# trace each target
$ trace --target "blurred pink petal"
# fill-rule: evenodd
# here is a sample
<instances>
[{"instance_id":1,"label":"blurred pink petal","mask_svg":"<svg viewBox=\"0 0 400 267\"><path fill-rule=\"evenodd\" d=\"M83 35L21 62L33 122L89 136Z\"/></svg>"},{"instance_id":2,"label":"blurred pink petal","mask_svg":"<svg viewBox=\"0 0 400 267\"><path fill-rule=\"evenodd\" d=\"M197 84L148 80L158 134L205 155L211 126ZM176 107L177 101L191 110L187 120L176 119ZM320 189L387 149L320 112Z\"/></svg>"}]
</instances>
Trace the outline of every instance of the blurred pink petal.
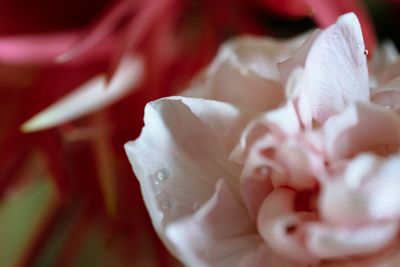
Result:
<instances>
[{"instance_id":1,"label":"blurred pink petal","mask_svg":"<svg viewBox=\"0 0 400 267\"><path fill-rule=\"evenodd\" d=\"M98 75L87 82L68 95L36 115L28 121L23 124L20 128L25 132L31 132L45 129L59 125L82 116L111 104L123 97L138 86L143 76L143 63L141 59L136 57L129 58L127 57L121 64L120 68L113 78L110 84L107 84L104 75Z\"/></svg>"}]
</instances>

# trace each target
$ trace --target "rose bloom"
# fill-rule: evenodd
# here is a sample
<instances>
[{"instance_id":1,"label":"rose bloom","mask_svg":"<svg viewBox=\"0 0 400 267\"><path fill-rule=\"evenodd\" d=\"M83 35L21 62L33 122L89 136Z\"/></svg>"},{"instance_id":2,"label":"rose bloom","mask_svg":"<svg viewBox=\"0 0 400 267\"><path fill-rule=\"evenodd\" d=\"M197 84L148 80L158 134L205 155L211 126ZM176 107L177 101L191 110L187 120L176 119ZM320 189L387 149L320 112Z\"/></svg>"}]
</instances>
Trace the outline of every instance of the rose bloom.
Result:
<instances>
[{"instance_id":1,"label":"rose bloom","mask_svg":"<svg viewBox=\"0 0 400 267\"><path fill-rule=\"evenodd\" d=\"M165 98L149 103L145 109L145 125L139 138L126 144L125 148L141 187L154 227L169 250L187 266L280 266L400 266L399 218L400 214L400 127L399 106L400 72L397 54L388 47L377 52L369 71L363 38L358 20L354 14L350 13L341 17L330 27L286 41L279 41L267 38L239 37L222 46L217 57L181 96Z\"/></svg>"}]
</instances>

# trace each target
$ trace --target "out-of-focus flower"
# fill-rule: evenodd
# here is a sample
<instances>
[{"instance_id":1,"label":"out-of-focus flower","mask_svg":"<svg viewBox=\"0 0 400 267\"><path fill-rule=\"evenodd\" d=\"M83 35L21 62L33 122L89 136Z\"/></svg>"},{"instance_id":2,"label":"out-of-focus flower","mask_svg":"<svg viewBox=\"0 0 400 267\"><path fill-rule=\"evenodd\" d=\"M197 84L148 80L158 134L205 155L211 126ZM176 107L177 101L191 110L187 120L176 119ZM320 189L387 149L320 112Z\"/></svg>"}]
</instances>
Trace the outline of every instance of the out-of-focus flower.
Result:
<instances>
[{"instance_id":1,"label":"out-of-focus flower","mask_svg":"<svg viewBox=\"0 0 400 267\"><path fill-rule=\"evenodd\" d=\"M172 253L189 266L397 266L400 260L399 217L400 198L398 193L400 165L400 124L398 95L400 74L397 55L393 51L379 52L374 68L381 70L371 76L371 87L369 79L365 45L357 17L351 13L343 16L332 26L286 42L246 37L235 39L222 47L217 57L182 96L165 98L149 103L145 109L145 125L138 140L126 144L125 148L136 175L140 182L145 202L156 230Z\"/></svg>"}]
</instances>

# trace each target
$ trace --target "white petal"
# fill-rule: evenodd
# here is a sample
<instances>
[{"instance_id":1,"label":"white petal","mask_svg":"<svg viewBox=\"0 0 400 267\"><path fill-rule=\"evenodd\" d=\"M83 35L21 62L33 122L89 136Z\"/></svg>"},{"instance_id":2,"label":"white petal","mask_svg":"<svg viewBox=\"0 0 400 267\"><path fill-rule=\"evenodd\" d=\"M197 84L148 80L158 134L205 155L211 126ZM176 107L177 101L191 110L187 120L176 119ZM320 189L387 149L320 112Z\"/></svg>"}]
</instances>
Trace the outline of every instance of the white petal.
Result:
<instances>
[{"instance_id":1,"label":"white petal","mask_svg":"<svg viewBox=\"0 0 400 267\"><path fill-rule=\"evenodd\" d=\"M104 75L99 75L93 78L81 86L71 93L39 113L25 123L21 127L22 131L29 132L38 131L57 126L61 124L85 115L89 113L105 107L115 102L136 88L142 80L144 68L142 59L135 57L127 57L122 62L119 68L108 85Z\"/></svg>"},{"instance_id":2,"label":"white petal","mask_svg":"<svg viewBox=\"0 0 400 267\"><path fill-rule=\"evenodd\" d=\"M145 112L145 125L139 138L133 142L129 142L124 146L134 171L140 182L143 194L154 225L157 231L161 232L166 224L193 213L195 207L205 202L213 194L216 181L221 178L225 180L235 196L239 198L239 186L240 166L228 160L229 152L226 148L227 129L233 129L238 117L238 111L229 104L208 100L173 97L157 100L146 105Z\"/></svg>"},{"instance_id":3,"label":"white petal","mask_svg":"<svg viewBox=\"0 0 400 267\"><path fill-rule=\"evenodd\" d=\"M218 100L231 103L246 109L253 110L268 110L276 107L284 101L283 89L279 82L279 76L276 64L280 61L288 58L303 41L307 37L304 35L287 41L276 41L272 39L246 36L231 40L222 46L216 58L211 65L194 83L184 94L184 95Z\"/></svg>"},{"instance_id":4,"label":"white petal","mask_svg":"<svg viewBox=\"0 0 400 267\"><path fill-rule=\"evenodd\" d=\"M240 258L249 251L254 250L260 242L259 238L255 233L255 226L250 219L242 204L238 203L232 196L223 180L217 182L216 191L210 200L209 200L192 216L168 225L166 229L167 236L174 246L178 256L189 266L231 267L237 265Z\"/></svg>"},{"instance_id":5,"label":"white petal","mask_svg":"<svg viewBox=\"0 0 400 267\"><path fill-rule=\"evenodd\" d=\"M296 67L303 67L308 74L312 78L308 79L308 86L304 90L314 118L317 122L322 123L330 116L339 112L348 104L357 101L367 101L369 97L369 89L368 74L366 58L364 54L364 44L360 26L356 17L352 12L340 17L336 23L325 30L320 32L310 47L306 57L304 52L301 51L291 60L298 64L292 64L292 70ZM287 69L285 73L291 73Z\"/></svg>"}]
</instances>

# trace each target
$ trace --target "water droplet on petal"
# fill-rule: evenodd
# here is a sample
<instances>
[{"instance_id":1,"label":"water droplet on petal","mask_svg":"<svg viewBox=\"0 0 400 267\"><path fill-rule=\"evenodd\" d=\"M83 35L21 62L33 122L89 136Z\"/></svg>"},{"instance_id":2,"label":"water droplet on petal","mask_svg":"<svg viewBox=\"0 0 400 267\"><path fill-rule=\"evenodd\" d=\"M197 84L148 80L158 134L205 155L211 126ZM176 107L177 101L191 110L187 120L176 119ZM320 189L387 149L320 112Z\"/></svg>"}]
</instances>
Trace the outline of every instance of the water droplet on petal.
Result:
<instances>
[{"instance_id":1,"label":"water droplet on petal","mask_svg":"<svg viewBox=\"0 0 400 267\"><path fill-rule=\"evenodd\" d=\"M367 56L369 52L367 49L364 49L364 55L366 55Z\"/></svg>"},{"instance_id":2,"label":"water droplet on petal","mask_svg":"<svg viewBox=\"0 0 400 267\"><path fill-rule=\"evenodd\" d=\"M159 180L153 175L149 175L148 178L151 182L153 190L156 195L160 193L161 191L161 184Z\"/></svg>"},{"instance_id":3,"label":"water droplet on petal","mask_svg":"<svg viewBox=\"0 0 400 267\"><path fill-rule=\"evenodd\" d=\"M156 178L160 181L165 181L169 178L169 174L168 170L164 169L161 169L157 171L155 177L156 175Z\"/></svg>"}]
</instances>

